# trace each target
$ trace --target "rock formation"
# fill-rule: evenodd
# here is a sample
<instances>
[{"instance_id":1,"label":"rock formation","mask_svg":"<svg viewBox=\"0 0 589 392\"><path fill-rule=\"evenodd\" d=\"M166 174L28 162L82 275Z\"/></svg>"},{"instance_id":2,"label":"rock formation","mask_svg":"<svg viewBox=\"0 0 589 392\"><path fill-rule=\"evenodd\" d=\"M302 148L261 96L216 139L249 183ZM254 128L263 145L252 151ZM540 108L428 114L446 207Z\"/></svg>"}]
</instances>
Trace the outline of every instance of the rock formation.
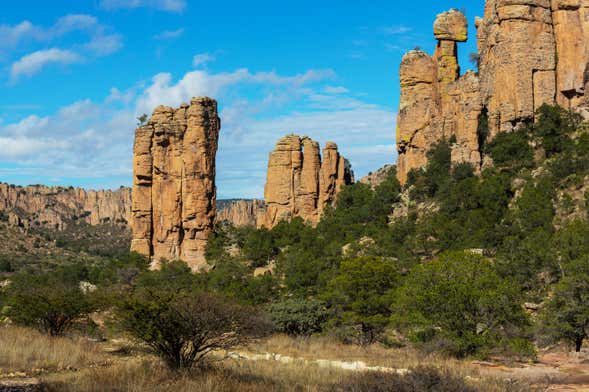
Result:
<instances>
[{"instance_id":1,"label":"rock formation","mask_svg":"<svg viewBox=\"0 0 589 392\"><path fill-rule=\"evenodd\" d=\"M190 105L184 104L177 108L158 106L146 124L138 127L135 134L134 155L133 200L131 226L133 233L131 249L152 258L155 268L163 257L168 260L183 259L195 271L206 266L204 255L207 239L213 227L215 216L216 190L215 183L215 162L220 126L216 100L204 97L191 99Z\"/></svg>"},{"instance_id":2,"label":"rock formation","mask_svg":"<svg viewBox=\"0 0 589 392\"><path fill-rule=\"evenodd\" d=\"M234 200L217 200L216 222L227 222L236 227L250 226L255 227L259 227L262 225L266 210L264 201L260 200L253 200L238 199Z\"/></svg>"},{"instance_id":3,"label":"rock formation","mask_svg":"<svg viewBox=\"0 0 589 392\"><path fill-rule=\"evenodd\" d=\"M358 182L368 185L370 185L373 190L386 180L391 170L395 169L394 165L387 164L381 168L373 172L371 172L367 175L361 178Z\"/></svg>"},{"instance_id":4,"label":"rock formation","mask_svg":"<svg viewBox=\"0 0 589 392\"><path fill-rule=\"evenodd\" d=\"M122 187L116 191L106 190L85 190L80 188L66 187L52 187L40 185L33 185L24 187L0 183L0 209L8 218L10 223L27 228L32 227L41 227L54 230L63 230L70 224L77 222L84 222L91 225L110 223L125 225L130 220L131 200L131 189Z\"/></svg>"},{"instance_id":5,"label":"rock formation","mask_svg":"<svg viewBox=\"0 0 589 392\"><path fill-rule=\"evenodd\" d=\"M589 79L589 0L486 0L484 18L476 19L479 74L470 71L461 76L457 59L457 43L467 40L467 20L461 12L454 10L438 15L434 24L434 35L438 42L436 51L432 57L421 51L411 51L404 56L400 69L401 94L397 131L398 165L399 179L404 183L410 170L426 164L426 151L442 138L456 137L456 142L452 147L452 162L469 162L478 170L483 165L482 146L486 137L492 138L499 132L509 131L534 120L534 113L544 103L559 105L585 111L588 101L584 91ZM488 129L480 128L481 120L488 124Z\"/></svg>"},{"instance_id":6,"label":"rock formation","mask_svg":"<svg viewBox=\"0 0 589 392\"><path fill-rule=\"evenodd\" d=\"M340 156L335 143L327 142L323 152L323 162L321 158L318 143L307 137L300 137L296 135L288 135L278 141L274 150L270 153L265 191L266 212L263 225L270 228L276 225L279 221L296 217L300 217L312 224L317 224L325 208L333 203L337 194L342 186L353 182L353 174L350 167L344 157Z\"/></svg>"}]
</instances>

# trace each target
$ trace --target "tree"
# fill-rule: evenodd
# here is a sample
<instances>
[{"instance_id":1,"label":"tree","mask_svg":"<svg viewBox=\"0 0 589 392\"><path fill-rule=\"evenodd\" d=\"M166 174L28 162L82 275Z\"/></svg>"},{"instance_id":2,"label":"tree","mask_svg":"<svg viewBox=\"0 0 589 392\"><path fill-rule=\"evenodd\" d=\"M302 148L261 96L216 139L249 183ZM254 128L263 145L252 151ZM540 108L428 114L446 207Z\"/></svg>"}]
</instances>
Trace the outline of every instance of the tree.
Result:
<instances>
[{"instance_id":1,"label":"tree","mask_svg":"<svg viewBox=\"0 0 589 392\"><path fill-rule=\"evenodd\" d=\"M516 171L522 168L528 168L533 166L533 151L529 144L528 129L524 128L519 130L511 132L502 132L497 135L489 142L485 146L486 152L490 155L497 166L509 170Z\"/></svg>"},{"instance_id":2,"label":"tree","mask_svg":"<svg viewBox=\"0 0 589 392\"><path fill-rule=\"evenodd\" d=\"M149 118L147 114L143 113L143 114L137 117L137 126L142 126L146 124L148 119Z\"/></svg>"},{"instance_id":3,"label":"tree","mask_svg":"<svg viewBox=\"0 0 589 392\"><path fill-rule=\"evenodd\" d=\"M544 103L536 112L537 120L533 127L535 135L539 137L542 145L548 157L564 151L574 145L569 136L576 128L580 122L581 117L575 113L569 112L563 108L557 105L553 106Z\"/></svg>"},{"instance_id":4,"label":"tree","mask_svg":"<svg viewBox=\"0 0 589 392\"><path fill-rule=\"evenodd\" d=\"M583 344L588 335L589 327L589 276L589 257L585 257L571 264L567 270L567 274L560 282L555 285L551 296L547 302L541 314L542 331L545 337L552 341L563 341L574 344L576 352L580 352Z\"/></svg>"},{"instance_id":5,"label":"tree","mask_svg":"<svg viewBox=\"0 0 589 392\"><path fill-rule=\"evenodd\" d=\"M27 326L32 326L53 336L63 335L79 318L90 313L94 310L94 303L80 290L79 281L75 273L71 273L68 268L63 268L56 271L40 275L36 275L24 273L14 276L7 293L7 301L8 305L7 316L15 323Z\"/></svg>"},{"instance_id":6,"label":"tree","mask_svg":"<svg viewBox=\"0 0 589 392\"><path fill-rule=\"evenodd\" d=\"M521 328L528 326L528 320L521 306L518 288L498 275L494 270L492 264L485 258L466 251L444 253L432 261L416 266L405 280L404 284L396 293L392 308L394 324L416 342L425 343L435 343L444 347L449 354L460 357L476 354L483 354L490 349L500 347L502 343L510 341Z\"/></svg>"},{"instance_id":7,"label":"tree","mask_svg":"<svg viewBox=\"0 0 589 392\"><path fill-rule=\"evenodd\" d=\"M174 271L170 271L170 267L164 266L163 271L148 271L128 297L119 302L117 310L121 326L133 336L149 345L165 362L172 369L188 369L202 362L212 351L229 349L245 342L251 337L261 335L268 330L266 322L251 308L238 305L223 297L202 291L193 280L194 276L187 270L183 272L174 266ZM169 280L170 276L175 276L177 280Z\"/></svg>"},{"instance_id":8,"label":"tree","mask_svg":"<svg viewBox=\"0 0 589 392\"><path fill-rule=\"evenodd\" d=\"M322 325L326 320L328 315L328 311L324 302L316 299L306 299L295 298L291 299L287 299L271 304L268 309L269 314L276 331L294 336L307 336L322 330Z\"/></svg>"},{"instance_id":9,"label":"tree","mask_svg":"<svg viewBox=\"0 0 589 392\"><path fill-rule=\"evenodd\" d=\"M261 267L267 265L271 259L278 255L279 249L275 246L272 232L264 228L253 230L246 236L242 250L245 257L251 262L253 267Z\"/></svg>"},{"instance_id":10,"label":"tree","mask_svg":"<svg viewBox=\"0 0 589 392\"><path fill-rule=\"evenodd\" d=\"M334 312L334 323L358 327L361 334L360 339L361 343L373 343L384 328L389 322L391 298L390 294L400 281L400 274L396 265L393 260L376 257L361 257L350 260L344 260L341 264L337 276L328 283L327 289L323 296Z\"/></svg>"}]
</instances>

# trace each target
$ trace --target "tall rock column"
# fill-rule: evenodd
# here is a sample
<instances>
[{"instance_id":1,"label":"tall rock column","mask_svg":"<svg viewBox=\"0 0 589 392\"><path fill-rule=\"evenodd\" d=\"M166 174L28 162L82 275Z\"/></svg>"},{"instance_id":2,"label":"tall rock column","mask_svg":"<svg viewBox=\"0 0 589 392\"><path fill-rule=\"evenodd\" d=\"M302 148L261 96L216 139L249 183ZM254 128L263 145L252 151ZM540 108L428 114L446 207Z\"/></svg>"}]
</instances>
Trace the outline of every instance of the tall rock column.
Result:
<instances>
[{"instance_id":1,"label":"tall rock column","mask_svg":"<svg viewBox=\"0 0 589 392\"><path fill-rule=\"evenodd\" d=\"M301 141L298 135L289 135L282 138L278 141L274 150L270 153L268 165L267 178L264 194L265 202L267 207L266 216L264 220L264 226L271 228L281 220L289 219L294 216L295 212L294 198L295 190L300 185L300 173L302 166L302 160Z\"/></svg>"},{"instance_id":2,"label":"tall rock column","mask_svg":"<svg viewBox=\"0 0 589 392\"><path fill-rule=\"evenodd\" d=\"M288 135L278 141L274 150L270 153L265 191L266 214L263 220L263 226L271 228L283 220L289 220L295 217L300 217L310 224L317 224L326 206L333 203L336 195L343 185L353 183L353 174L346 160L340 156L335 143L328 142L323 152L323 163L320 156L318 143L307 137L300 137L296 135Z\"/></svg>"},{"instance_id":3,"label":"tall rock column","mask_svg":"<svg viewBox=\"0 0 589 392\"><path fill-rule=\"evenodd\" d=\"M440 110L437 96L437 72L436 65L428 54L419 50L413 50L404 55L400 68L400 105L398 113L396 138L398 153L398 170L400 183L405 183L409 171L413 168L422 166L427 163L426 154L429 141L438 137L432 127L432 121L438 115Z\"/></svg>"},{"instance_id":4,"label":"tall rock column","mask_svg":"<svg viewBox=\"0 0 589 392\"><path fill-rule=\"evenodd\" d=\"M303 216L307 220L313 223L318 223L319 174L321 163L319 144L307 137L302 139L303 153L303 158L300 185L295 191L295 215Z\"/></svg>"},{"instance_id":5,"label":"tall rock column","mask_svg":"<svg viewBox=\"0 0 589 392\"><path fill-rule=\"evenodd\" d=\"M488 112L490 133L491 138L501 131L509 131L526 122L534 119L535 110L545 103L553 104L556 96L556 46L550 0L487 0L484 19L478 21L478 27L481 85L481 92L484 106Z\"/></svg>"},{"instance_id":6,"label":"tall rock column","mask_svg":"<svg viewBox=\"0 0 589 392\"><path fill-rule=\"evenodd\" d=\"M458 51L457 42L465 42L468 36L467 32L468 26L466 18L461 11L451 10L438 15L434 23L434 35L438 42L434 57L434 61L437 66L437 76L439 97L442 110L448 105L449 96L447 93L450 85L458 79L460 75L460 68L458 62Z\"/></svg>"},{"instance_id":7,"label":"tall rock column","mask_svg":"<svg viewBox=\"0 0 589 392\"><path fill-rule=\"evenodd\" d=\"M147 124L138 128L135 135L134 156L134 176L132 218L133 239L131 249L152 258L152 266L157 267L162 258L184 260L192 269L197 270L206 266L204 255L207 239L214 225L216 196L215 179L215 162L220 126L220 120L217 114L217 103L213 99L202 97L192 99L189 105L183 105L178 109L162 106L157 107Z\"/></svg>"},{"instance_id":8,"label":"tall rock column","mask_svg":"<svg viewBox=\"0 0 589 392\"><path fill-rule=\"evenodd\" d=\"M319 215L322 215L325 209L335 203L337 195L343 186L354 182L354 178L352 170L344 157L339 154L337 144L333 142L327 142L323 151L323 161L321 165L319 176L319 203L318 205Z\"/></svg>"},{"instance_id":9,"label":"tall rock column","mask_svg":"<svg viewBox=\"0 0 589 392\"><path fill-rule=\"evenodd\" d=\"M401 96L397 122L397 149L399 154L397 168L399 180L403 185L407 180L408 174L411 170L425 166L427 162L427 152L435 144L443 139L450 140L454 135L456 142L452 147L452 163L466 162L472 164L477 171L481 163L480 148L477 135L478 118L482 111L479 81L476 74L469 72L461 77L458 61L458 43L466 41L468 37L468 24L464 14L456 10L450 10L437 16L433 26L434 36L438 42L433 57L420 50L409 51L403 58L400 68Z\"/></svg>"}]
</instances>

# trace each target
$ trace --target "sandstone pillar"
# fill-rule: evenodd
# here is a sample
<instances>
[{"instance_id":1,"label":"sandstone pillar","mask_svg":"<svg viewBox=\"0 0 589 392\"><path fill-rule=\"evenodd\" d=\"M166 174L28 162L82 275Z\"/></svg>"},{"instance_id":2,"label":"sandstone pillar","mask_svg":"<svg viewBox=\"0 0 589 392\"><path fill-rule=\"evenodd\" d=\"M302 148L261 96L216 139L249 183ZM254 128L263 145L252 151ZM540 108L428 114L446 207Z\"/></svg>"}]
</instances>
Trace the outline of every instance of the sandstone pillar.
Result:
<instances>
[{"instance_id":1,"label":"sandstone pillar","mask_svg":"<svg viewBox=\"0 0 589 392\"><path fill-rule=\"evenodd\" d=\"M206 266L204 255L207 239L214 225L216 196L215 179L215 161L220 125L216 101L206 97L192 98L190 105L183 105L177 109L161 106L156 108L147 124L136 129L134 152L134 175L132 221L133 240L131 249L152 258L152 266L157 267L161 259L182 259L193 269L197 270Z\"/></svg>"}]
</instances>

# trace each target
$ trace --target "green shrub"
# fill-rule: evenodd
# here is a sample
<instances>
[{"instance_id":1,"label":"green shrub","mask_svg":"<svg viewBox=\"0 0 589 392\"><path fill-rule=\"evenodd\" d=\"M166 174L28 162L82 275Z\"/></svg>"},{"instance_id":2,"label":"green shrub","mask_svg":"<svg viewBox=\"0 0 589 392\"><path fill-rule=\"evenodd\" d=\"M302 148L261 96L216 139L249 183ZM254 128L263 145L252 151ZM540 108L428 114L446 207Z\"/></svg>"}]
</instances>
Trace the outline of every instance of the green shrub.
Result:
<instances>
[{"instance_id":1,"label":"green shrub","mask_svg":"<svg viewBox=\"0 0 589 392\"><path fill-rule=\"evenodd\" d=\"M323 324L327 320L328 313L325 302L313 299L287 299L271 304L268 309L268 313L276 331L282 333L294 336L307 336L317 332L321 332Z\"/></svg>"},{"instance_id":2,"label":"green shrub","mask_svg":"<svg viewBox=\"0 0 589 392\"><path fill-rule=\"evenodd\" d=\"M31 326L54 336L64 334L76 321L94 310L94 304L88 296L81 291L76 271L71 271L67 267L54 272L36 275L23 273L14 277L7 291L7 299L8 305L7 316L15 323L27 326Z\"/></svg>"},{"instance_id":3,"label":"green shrub","mask_svg":"<svg viewBox=\"0 0 589 392\"><path fill-rule=\"evenodd\" d=\"M529 129L525 128L511 132L502 132L495 136L486 146L486 151L491 157L496 165L502 168L516 171L522 168L528 168L533 167L533 151L529 144Z\"/></svg>"},{"instance_id":4,"label":"green shrub","mask_svg":"<svg viewBox=\"0 0 589 392\"><path fill-rule=\"evenodd\" d=\"M589 323L589 309L587 305L589 301L589 257L585 257L570 264L566 269L564 278L554 286L553 292L541 313L541 323L543 335L549 342L562 341L574 345L576 351L580 352L584 342L589 336L587 330Z\"/></svg>"},{"instance_id":5,"label":"green shrub","mask_svg":"<svg viewBox=\"0 0 589 392\"><path fill-rule=\"evenodd\" d=\"M521 306L518 287L503 279L495 272L492 264L485 258L469 252L448 252L434 260L415 267L397 293L392 307L394 324L415 341L429 345L437 344L439 349L455 356L479 355L484 356L492 349L499 349L503 342L518 336L522 328L528 327L528 320Z\"/></svg>"},{"instance_id":6,"label":"green shrub","mask_svg":"<svg viewBox=\"0 0 589 392\"><path fill-rule=\"evenodd\" d=\"M377 340L389 321L391 300L391 291L397 287L400 279L400 274L394 260L376 257L361 257L349 260L344 260L341 264L337 275L329 282L326 291L321 295L329 304L333 313L331 324L337 326L349 326L360 332L359 343L369 344Z\"/></svg>"},{"instance_id":7,"label":"green shrub","mask_svg":"<svg viewBox=\"0 0 589 392\"><path fill-rule=\"evenodd\" d=\"M536 112L536 122L533 127L534 133L541 141L541 144L547 155L549 157L569 149L573 146L573 142L569 136L576 128L582 120L578 114L570 112L559 106L552 106L544 103Z\"/></svg>"},{"instance_id":8,"label":"green shrub","mask_svg":"<svg viewBox=\"0 0 589 392\"><path fill-rule=\"evenodd\" d=\"M238 305L227 299L214 294L201 291L195 283L195 278L189 270L183 269L178 265L164 266L163 271L152 271L145 273L128 297L122 299L117 305L117 314L122 328L136 338L150 346L171 369L187 369L203 362L213 350L227 350L245 342L251 337L263 335L268 329L268 324L254 309Z\"/></svg>"}]
</instances>

